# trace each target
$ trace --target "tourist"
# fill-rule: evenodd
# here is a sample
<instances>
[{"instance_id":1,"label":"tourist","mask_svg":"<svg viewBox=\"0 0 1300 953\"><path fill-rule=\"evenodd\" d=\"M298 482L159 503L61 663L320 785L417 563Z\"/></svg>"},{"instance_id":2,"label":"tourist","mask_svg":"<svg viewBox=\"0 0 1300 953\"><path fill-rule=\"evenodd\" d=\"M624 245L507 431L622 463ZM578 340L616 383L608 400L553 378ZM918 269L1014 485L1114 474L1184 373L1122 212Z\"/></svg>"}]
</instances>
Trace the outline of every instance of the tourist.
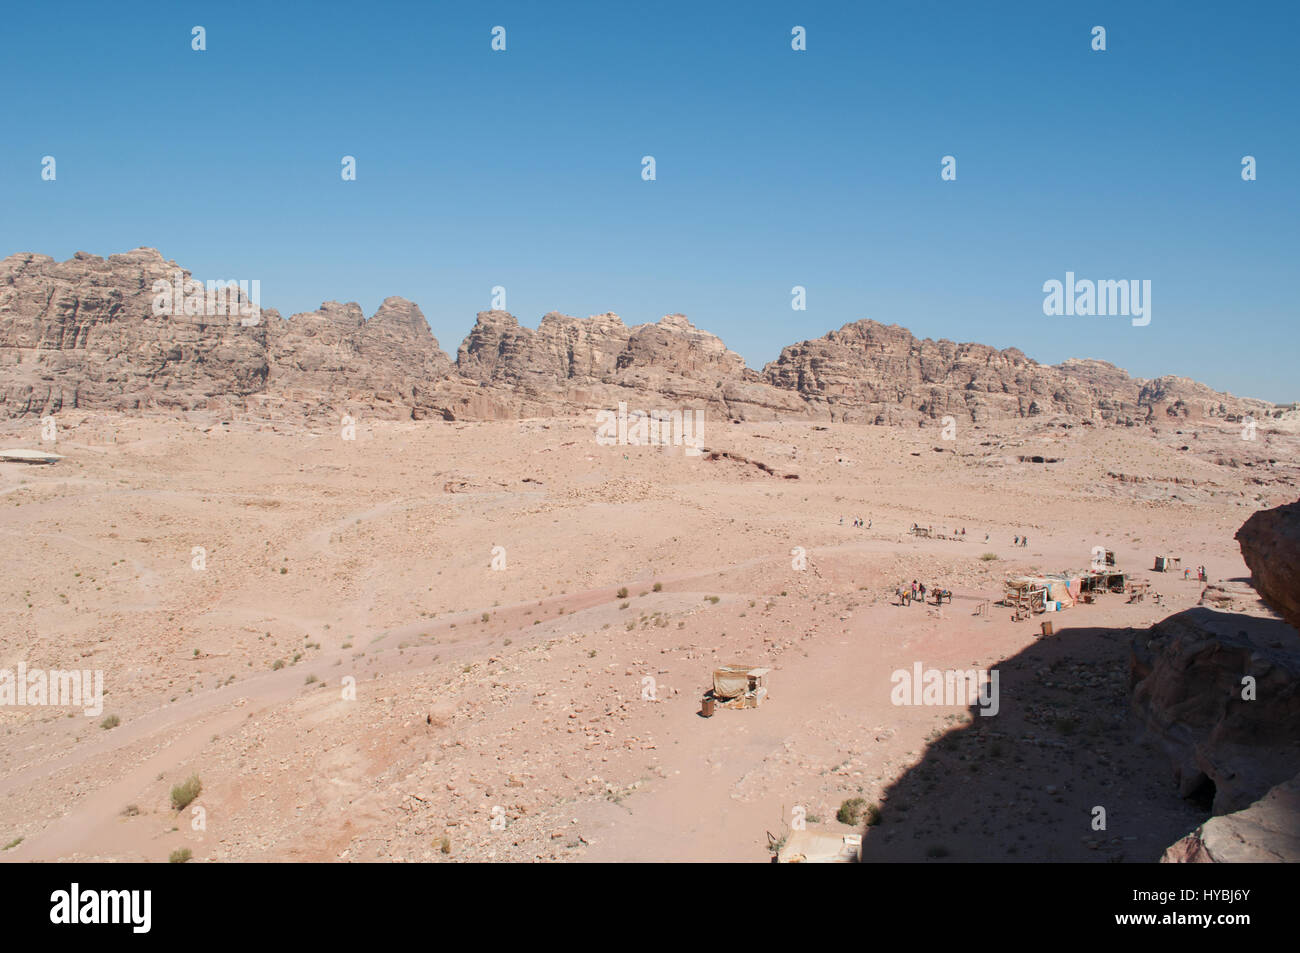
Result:
<instances>
[{"instance_id":1,"label":"tourist","mask_svg":"<svg viewBox=\"0 0 1300 953\"><path fill-rule=\"evenodd\" d=\"M1020 536L1016 535L1014 540L1014 544L1015 546L1019 546L1020 542Z\"/></svg>"}]
</instances>

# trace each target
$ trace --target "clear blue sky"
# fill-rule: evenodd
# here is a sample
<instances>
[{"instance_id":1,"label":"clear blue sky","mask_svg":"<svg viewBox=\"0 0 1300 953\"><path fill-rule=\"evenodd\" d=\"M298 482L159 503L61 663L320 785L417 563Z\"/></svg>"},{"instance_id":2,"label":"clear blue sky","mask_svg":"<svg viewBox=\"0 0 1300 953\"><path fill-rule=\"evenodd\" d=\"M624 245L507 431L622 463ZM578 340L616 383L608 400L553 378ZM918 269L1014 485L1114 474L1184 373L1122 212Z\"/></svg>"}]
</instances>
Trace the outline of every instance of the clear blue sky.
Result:
<instances>
[{"instance_id":1,"label":"clear blue sky","mask_svg":"<svg viewBox=\"0 0 1300 953\"><path fill-rule=\"evenodd\" d=\"M358 301L369 315L388 294L415 299L450 354L502 284L509 309L531 327L549 309L580 316L614 310L630 325L682 311L759 367L790 344L864 317L906 326L919 336L1019 347L1043 363L1081 356L1108 359L1143 377L1178 372L1243 395L1300 400L1300 261L1299 4L1168 2L961 3L306 3L9 4L0 41L0 255L29 250L64 259L79 249L103 255L149 244L203 278L261 279L263 303L288 315L330 299ZM1135 329L1126 317L1044 317L1042 283L1070 270L1081 277L1152 280L1152 324ZM940 181L940 158L957 157L957 181ZM808 288L808 310L791 311L791 286ZM1107 52L1089 49L1093 25L1107 27ZM1242 182L1239 162L1256 155L1259 180ZM808 51L790 50L793 25L807 27ZM490 51L492 26L507 27L507 51ZM191 51L191 26L207 28L207 52ZM41 156L57 158L57 181L40 180ZM640 158L656 156L658 180L642 181ZM357 181L341 181L343 155L357 157Z\"/></svg>"}]
</instances>

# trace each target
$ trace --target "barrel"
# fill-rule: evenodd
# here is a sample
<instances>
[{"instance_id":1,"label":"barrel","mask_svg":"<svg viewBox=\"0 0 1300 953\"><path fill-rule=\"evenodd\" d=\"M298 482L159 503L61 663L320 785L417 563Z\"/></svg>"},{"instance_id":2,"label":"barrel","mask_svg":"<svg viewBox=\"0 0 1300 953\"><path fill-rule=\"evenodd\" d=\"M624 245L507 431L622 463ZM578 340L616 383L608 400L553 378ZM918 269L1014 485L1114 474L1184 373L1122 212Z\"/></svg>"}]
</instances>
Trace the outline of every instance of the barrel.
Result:
<instances>
[{"instance_id":1,"label":"barrel","mask_svg":"<svg viewBox=\"0 0 1300 953\"><path fill-rule=\"evenodd\" d=\"M711 717L714 715L715 707L715 699L712 697L704 697L702 700L702 705L700 714L704 717Z\"/></svg>"}]
</instances>

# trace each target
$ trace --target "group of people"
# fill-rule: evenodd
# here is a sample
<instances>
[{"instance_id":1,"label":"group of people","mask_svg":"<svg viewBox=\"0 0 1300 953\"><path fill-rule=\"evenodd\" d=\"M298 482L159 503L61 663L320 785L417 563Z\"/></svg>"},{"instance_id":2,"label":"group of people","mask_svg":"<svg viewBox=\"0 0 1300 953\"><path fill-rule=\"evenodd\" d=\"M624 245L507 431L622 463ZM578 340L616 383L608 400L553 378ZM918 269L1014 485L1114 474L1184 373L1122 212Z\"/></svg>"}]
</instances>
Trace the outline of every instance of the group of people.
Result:
<instances>
[{"instance_id":1,"label":"group of people","mask_svg":"<svg viewBox=\"0 0 1300 953\"><path fill-rule=\"evenodd\" d=\"M1198 566L1195 571L1197 580L1204 583L1208 581L1206 568L1203 566ZM1188 579L1192 570L1186 569L1184 571L1184 578Z\"/></svg>"},{"instance_id":2,"label":"group of people","mask_svg":"<svg viewBox=\"0 0 1300 953\"><path fill-rule=\"evenodd\" d=\"M869 519L864 522L861 518L853 518L852 525L857 528L864 528L871 529L873 520ZM843 525L843 518L841 515L839 522L840 525Z\"/></svg>"},{"instance_id":3,"label":"group of people","mask_svg":"<svg viewBox=\"0 0 1300 953\"><path fill-rule=\"evenodd\" d=\"M918 600L924 604L926 600L927 591L934 596L936 605L940 605L945 595L951 603L951 593L947 590L932 586L928 591L926 586L914 579L909 587L905 585L899 586L896 592L900 605L910 605L910 603Z\"/></svg>"},{"instance_id":4,"label":"group of people","mask_svg":"<svg viewBox=\"0 0 1300 953\"><path fill-rule=\"evenodd\" d=\"M1015 536L1014 545L1016 546L1023 547L1027 546L1027 536L1020 536ZM987 542L987 536L986 539Z\"/></svg>"}]
</instances>

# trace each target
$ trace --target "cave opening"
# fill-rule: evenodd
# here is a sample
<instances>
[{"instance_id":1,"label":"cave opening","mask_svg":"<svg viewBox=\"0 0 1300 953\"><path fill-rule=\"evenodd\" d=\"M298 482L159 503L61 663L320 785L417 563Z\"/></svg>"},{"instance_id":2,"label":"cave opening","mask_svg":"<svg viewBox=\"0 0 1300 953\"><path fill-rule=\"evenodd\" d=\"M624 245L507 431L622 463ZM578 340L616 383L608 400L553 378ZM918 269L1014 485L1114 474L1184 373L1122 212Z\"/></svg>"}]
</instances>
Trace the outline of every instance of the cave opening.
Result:
<instances>
[{"instance_id":1,"label":"cave opening","mask_svg":"<svg viewBox=\"0 0 1300 953\"><path fill-rule=\"evenodd\" d=\"M1216 794L1216 786L1213 780L1207 776L1203 775L1191 792L1187 794L1186 799L1198 809L1207 813L1211 813Z\"/></svg>"}]
</instances>

